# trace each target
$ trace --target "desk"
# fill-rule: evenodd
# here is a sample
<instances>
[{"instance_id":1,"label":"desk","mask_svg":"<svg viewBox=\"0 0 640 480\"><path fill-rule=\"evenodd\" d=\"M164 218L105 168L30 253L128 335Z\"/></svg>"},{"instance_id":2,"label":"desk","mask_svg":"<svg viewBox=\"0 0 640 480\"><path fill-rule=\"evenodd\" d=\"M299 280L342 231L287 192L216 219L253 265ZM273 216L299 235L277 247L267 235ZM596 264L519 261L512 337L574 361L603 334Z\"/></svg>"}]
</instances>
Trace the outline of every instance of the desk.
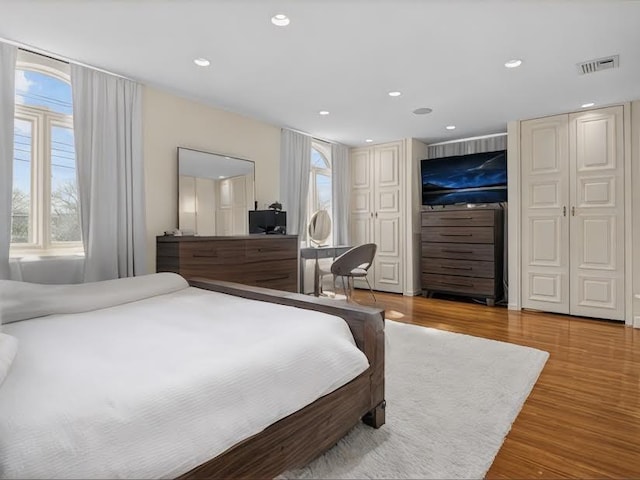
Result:
<instances>
[{"instance_id":1,"label":"desk","mask_svg":"<svg viewBox=\"0 0 640 480\"><path fill-rule=\"evenodd\" d=\"M315 259L314 268L314 295L319 297L319 267L318 260L324 258L334 258L353 248L352 246L329 246L325 247L306 247L300 249L300 292L305 293L304 284L305 260L310 259Z\"/></svg>"}]
</instances>

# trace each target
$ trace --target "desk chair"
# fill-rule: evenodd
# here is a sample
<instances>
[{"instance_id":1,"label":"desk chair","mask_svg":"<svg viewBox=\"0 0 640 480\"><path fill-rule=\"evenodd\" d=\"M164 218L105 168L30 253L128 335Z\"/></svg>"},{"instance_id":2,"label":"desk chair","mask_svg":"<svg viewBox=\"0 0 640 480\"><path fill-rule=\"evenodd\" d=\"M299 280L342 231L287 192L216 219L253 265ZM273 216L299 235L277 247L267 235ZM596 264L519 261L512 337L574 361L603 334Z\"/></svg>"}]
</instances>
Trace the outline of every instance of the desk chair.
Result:
<instances>
[{"instance_id":1,"label":"desk chair","mask_svg":"<svg viewBox=\"0 0 640 480\"><path fill-rule=\"evenodd\" d=\"M336 258L331 265L329 273L322 269L320 273L322 279L324 272L333 274L334 278L334 287L335 285L335 278L339 276L342 278L342 286L348 301L352 294L353 288L353 278L364 278L375 302L376 299L367 277L367 273L373 262L377 248L376 244L371 243L361 245L353 248ZM345 277L347 280L347 285L345 285Z\"/></svg>"}]
</instances>

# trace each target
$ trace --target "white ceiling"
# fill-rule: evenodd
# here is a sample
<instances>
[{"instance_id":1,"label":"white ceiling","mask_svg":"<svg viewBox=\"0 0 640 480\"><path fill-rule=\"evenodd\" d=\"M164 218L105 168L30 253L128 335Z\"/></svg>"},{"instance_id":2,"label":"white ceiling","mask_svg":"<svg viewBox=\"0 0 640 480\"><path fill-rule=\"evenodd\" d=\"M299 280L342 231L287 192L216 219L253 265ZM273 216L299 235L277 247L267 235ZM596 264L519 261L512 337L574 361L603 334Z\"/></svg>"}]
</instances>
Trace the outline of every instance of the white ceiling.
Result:
<instances>
[{"instance_id":1,"label":"white ceiling","mask_svg":"<svg viewBox=\"0 0 640 480\"><path fill-rule=\"evenodd\" d=\"M350 145L362 145L367 137L378 143L413 136L429 143L506 131L506 121L578 110L586 101L604 105L640 98L640 2L609 0L499 0L178 0L78 1L60 0L0 0L0 36L117 73L232 111ZM619 53L621 68L582 76L577 74L576 63ZM278 12L290 16L291 24L283 29L271 25L270 18ZM513 58L523 59L522 67L506 70L504 62ZM195 57L209 58L211 66L203 69L192 64ZM417 117L411 111L422 106L434 109L432 114ZM403 95L392 99L386 93L398 89ZM445 125L457 125L456 131L446 131ZM317 115L320 110L330 110L330 116Z\"/></svg>"}]
</instances>

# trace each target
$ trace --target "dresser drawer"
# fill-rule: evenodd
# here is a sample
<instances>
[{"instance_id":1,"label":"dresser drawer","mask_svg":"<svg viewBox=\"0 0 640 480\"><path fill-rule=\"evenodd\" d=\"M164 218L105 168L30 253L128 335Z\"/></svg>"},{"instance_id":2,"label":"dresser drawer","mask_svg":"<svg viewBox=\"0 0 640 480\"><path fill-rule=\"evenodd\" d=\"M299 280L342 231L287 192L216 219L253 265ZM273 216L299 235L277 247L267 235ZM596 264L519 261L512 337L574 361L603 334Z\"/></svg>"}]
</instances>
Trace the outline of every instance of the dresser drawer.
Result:
<instances>
[{"instance_id":1,"label":"dresser drawer","mask_svg":"<svg viewBox=\"0 0 640 480\"><path fill-rule=\"evenodd\" d=\"M246 284L281 290L297 291L297 259L287 259L275 261L272 260L268 261L260 262L260 269L256 270L251 268L251 264L247 264L242 267L243 275L241 282Z\"/></svg>"},{"instance_id":2,"label":"dresser drawer","mask_svg":"<svg viewBox=\"0 0 640 480\"><path fill-rule=\"evenodd\" d=\"M422 258L422 273L450 275L489 278L495 278L495 263L493 262L453 259L435 258Z\"/></svg>"},{"instance_id":3,"label":"dresser drawer","mask_svg":"<svg viewBox=\"0 0 640 480\"><path fill-rule=\"evenodd\" d=\"M493 244L495 240L495 233L493 227L422 227L422 240L428 242L466 243L478 243Z\"/></svg>"},{"instance_id":4,"label":"dresser drawer","mask_svg":"<svg viewBox=\"0 0 640 480\"><path fill-rule=\"evenodd\" d=\"M246 257L248 262L268 260L289 259L297 259L298 251L296 239L280 238L276 236L269 235L268 238L263 238L248 240L246 242Z\"/></svg>"},{"instance_id":5,"label":"dresser drawer","mask_svg":"<svg viewBox=\"0 0 640 480\"><path fill-rule=\"evenodd\" d=\"M495 248L493 244L472 244L448 243L422 242L421 247L421 256L428 258L451 258L463 260L476 260L492 262L495 260L494 255Z\"/></svg>"},{"instance_id":6,"label":"dresser drawer","mask_svg":"<svg viewBox=\"0 0 640 480\"><path fill-rule=\"evenodd\" d=\"M180 261L182 266L203 265L237 264L243 262L245 256L243 240L215 240L217 241L186 242L180 243Z\"/></svg>"},{"instance_id":7,"label":"dresser drawer","mask_svg":"<svg viewBox=\"0 0 640 480\"><path fill-rule=\"evenodd\" d=\"M439 291L444 292L460 293L472 296L482 296L491 297L495 296L495 290L496 286L493 279L468 277L448 275L444 275L423 273L421 276L423 290Z\"/></svg>"},{"instance_id":8,"label":"dresser drawer","mask_svg":"<svg viewBox=\"0 0 640 480\"><path fill-rule=\"evenodd\" d=\"M468 210L456 210L430 211L422 212L422 227L444 226L448 227L465 226L493 226L495 221L495 210L466 209Z\"/></svg>"}]
</instances>

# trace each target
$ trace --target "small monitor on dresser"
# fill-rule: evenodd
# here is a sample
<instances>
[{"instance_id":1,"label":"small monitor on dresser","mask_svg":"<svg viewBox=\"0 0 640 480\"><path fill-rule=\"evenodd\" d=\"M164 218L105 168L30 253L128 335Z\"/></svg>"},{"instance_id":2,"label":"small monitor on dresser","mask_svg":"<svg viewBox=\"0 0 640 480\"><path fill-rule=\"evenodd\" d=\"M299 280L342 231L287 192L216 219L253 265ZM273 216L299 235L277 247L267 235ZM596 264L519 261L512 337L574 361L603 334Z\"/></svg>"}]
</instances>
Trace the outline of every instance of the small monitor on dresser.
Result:
<instances>
[{"instance_id":1,"label":"small monitor on dresser","mask_svg":"<svg viewBox=\"0 0 640 480\"><path fill-rule=\"evenodd\" d=\"M255 210L249 211L249 234L258 234L262 233L269 234L286 234L286 212L284 211L269 209L271 210Z\"/></svg>"}]
</instances>

